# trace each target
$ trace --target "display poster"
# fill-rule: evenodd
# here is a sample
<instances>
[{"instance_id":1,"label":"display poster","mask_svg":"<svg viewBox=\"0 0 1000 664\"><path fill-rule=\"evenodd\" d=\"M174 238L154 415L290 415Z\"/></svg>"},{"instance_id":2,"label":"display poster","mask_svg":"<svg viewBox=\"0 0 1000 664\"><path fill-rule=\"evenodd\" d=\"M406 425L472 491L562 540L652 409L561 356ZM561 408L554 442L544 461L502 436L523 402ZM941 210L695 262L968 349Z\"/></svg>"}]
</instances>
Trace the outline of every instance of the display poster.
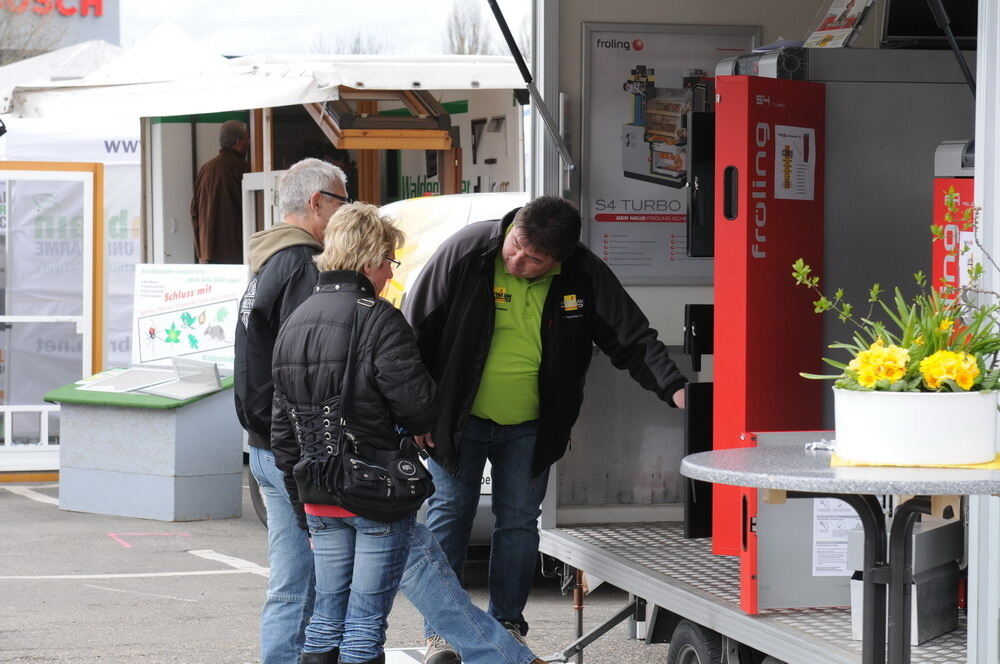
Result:
<instances>
[{"instance_id":1,"label":"display poster","mask_svg":"<svg viewBox=\"0 0 1000 664\"><path fill-rule=\"evenodd\" d=\"M812 563L813 576L849 576L853 572L848 565L848 532L861 528L861 522L853 508L841 500L832 498L814 499Z\"/></svg>"},{"instance_id":2,"label":"display poster","mask_svg":"<svg viewBox=\"0 0 1000 664\"><path fill-rule=\"evenodd\" d=\"M811 128L794 127L782 125L775 125L775 166L773 172L778 175L774 179L774 198L779 199L806 200L815 200L815 164L817 157L815 130Z\"/></svg>"},{"instance_id":3,"label":"display poster","mask_svg":"<svg viewBox=\"0 0 1000 664\"><path fill-rule=\"evenodd\" d=\"M691 111L710 111L714 101L713 71L720 60L752 50L758 29L587 23L585 32L584 95L585 105L581 211L588 229L589 247L627 284L709 284L713 272L712 259L687 257L687 229L689 154L688 115Z\"/></svg>"},{"instance_id":4,"label":"display poster","mask_svg":"<svg viewBox=\"0 0 1000 664\"><path fill-rule=\"evenodd\" d=\"M247 284L247 265L137 264L135 270L132 364L168 364L171 357L184 357L217 363L227 369L233 366L235 332L239 303Z\"/></svg>"}]
</instances>

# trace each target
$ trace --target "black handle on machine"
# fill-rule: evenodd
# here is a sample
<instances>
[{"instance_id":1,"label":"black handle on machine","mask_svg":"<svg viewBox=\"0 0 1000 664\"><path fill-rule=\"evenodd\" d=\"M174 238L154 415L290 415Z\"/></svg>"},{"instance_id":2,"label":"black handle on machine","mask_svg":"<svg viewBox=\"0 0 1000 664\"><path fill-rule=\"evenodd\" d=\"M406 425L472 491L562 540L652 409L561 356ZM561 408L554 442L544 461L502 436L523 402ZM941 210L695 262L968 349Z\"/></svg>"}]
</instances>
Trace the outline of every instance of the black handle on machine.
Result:
<instances>
[{"instance_id":1,"label":"black handle on machine","mask_svg":"<svg viewBox=\"0 0 1000 664\"><path fill-rule=\"evenodd\" d=\"M701 371L701 355L709 355L714 353L714 306L710 304L686 304L684 312L684 328L683 347L684 353L690 355L692 359L692 367L694 371Z\"/></svg>"},{"instance_id":2,"label":"black handle on machine","mask_svg":"<svg viewBox=\"0 0 1000 664\"><path fill-rule=\"evenodd\" d=\"M685 385L686 405L684 413L685 428L684 435L686 455L712 450L713 444L713 384L692 382ZM710 537L712 532L712 483L689 479L683 485L684 513L684 538L699 538Z\"/></svg>"},{"instance_id":3,"label":"black handle on machine","mask_svg":"<svg viewBox=\"0 0 1000 664\"><path fill-rule=\"evenodd\" d=\"M692 111L688 116L688 126L689 164L688 173L689 198L687 255L693 258L710 257L714 255L714 220L715 118L714 113L706 111Z\"/></svg>"},{"instance_id":4,"label":"black handle on machine","mask_svg":"<svg viewBox=\"0 0 1000 664\"><path fill-rule=\"evenodd\" d=\"M723 213L725 218L730 221L735 220L738 214L738 169L734 166L727 166L724 171L723 194Z\"/></svg>"}]
</instances>

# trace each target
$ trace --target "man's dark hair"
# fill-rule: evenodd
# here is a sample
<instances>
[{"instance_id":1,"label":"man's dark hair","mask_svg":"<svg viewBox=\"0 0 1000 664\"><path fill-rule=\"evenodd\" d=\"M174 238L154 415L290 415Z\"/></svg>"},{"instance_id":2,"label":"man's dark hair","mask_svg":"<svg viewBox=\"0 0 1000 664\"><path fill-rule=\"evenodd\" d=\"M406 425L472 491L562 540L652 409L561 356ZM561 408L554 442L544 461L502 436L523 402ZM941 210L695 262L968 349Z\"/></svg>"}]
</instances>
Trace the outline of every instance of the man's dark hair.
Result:
<instances>
[{"instance_id":1,"label":"man's dark hair","mask_svg":"<svg viewBox=\"0 0 1000 664\"><path fill-rule=\"evenodd\" d=\"M542 196L534 199L519 210L514 221L520 227L527 244L533 249L559 261L565 260L574 250L579 242L581 230L581 219L579 211L573 204L562 198L554 196Z\"/></svg>"}]
</instances>

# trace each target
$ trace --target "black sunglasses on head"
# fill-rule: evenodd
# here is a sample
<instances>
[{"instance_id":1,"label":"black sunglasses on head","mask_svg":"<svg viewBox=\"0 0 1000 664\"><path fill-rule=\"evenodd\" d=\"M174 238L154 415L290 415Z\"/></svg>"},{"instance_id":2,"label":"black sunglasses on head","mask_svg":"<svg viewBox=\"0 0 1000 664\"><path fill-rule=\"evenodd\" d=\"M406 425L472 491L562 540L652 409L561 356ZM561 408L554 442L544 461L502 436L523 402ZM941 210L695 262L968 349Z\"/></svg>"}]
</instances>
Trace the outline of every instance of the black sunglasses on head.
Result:
<instances>
[{"instance_id":1,"label":"black sunglasses on head","mask_svg":"<svg viewBox=\"0 0 1000 664\"><path fill-rule=\"evenodd\" d=\"M339 200L347 204L353 203L355 201L349 197L342 196L338 194L323 190L319 190L319 193L326 195Z\"/></svg>"}]
</instances>

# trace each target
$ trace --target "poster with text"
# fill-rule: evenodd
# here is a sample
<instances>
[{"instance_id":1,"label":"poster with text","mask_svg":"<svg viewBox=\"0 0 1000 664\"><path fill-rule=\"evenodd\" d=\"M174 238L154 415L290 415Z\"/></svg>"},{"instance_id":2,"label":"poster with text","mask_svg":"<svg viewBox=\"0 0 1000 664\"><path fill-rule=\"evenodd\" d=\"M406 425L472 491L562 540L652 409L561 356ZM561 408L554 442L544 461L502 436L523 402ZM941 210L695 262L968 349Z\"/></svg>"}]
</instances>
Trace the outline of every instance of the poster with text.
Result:
<instances>
[{"instance_id":1,"label":"poster with text","mask_svg":"<svg viewBox=\"0 0 1000 664\"><path fill-rule=\"evenodd\" d=\"M689 166L688 112L711 109L714 99L713 74L718 61L752 50L757 28L743 27L656 26L587 23L585 33L584 56L584 117L581 212L589 232L589 246L625 284L711 284L712 259L686 257Z\"/></svg>"},{"instance_id":2,"label":"poster with text","mask_svg":"<svg viewBox=\"0 0 1000 664\"><path fill-rule=\"evenodd\" d=\"M814 498L812 564L812 576L849 576L853 573L848 564L848 534L853 530L861 529L861 522L853 508L843 501L832 498Z\"/></svg>"},{"instance_id":3,"label":"poster with text","mask_svg":"<svg viewBox=\"0 0 1000 664\"><path fill-rule=\"evenodd\" d=\"M133 364L168 364L171 357L184 357L218 363L220 367L231 368L233 363L235 332L239 301L246 287L248 267L241 265L138 264L135 268L135 279L133 317L135 334L132 349Z\"/></svg>"}]
</instances>

